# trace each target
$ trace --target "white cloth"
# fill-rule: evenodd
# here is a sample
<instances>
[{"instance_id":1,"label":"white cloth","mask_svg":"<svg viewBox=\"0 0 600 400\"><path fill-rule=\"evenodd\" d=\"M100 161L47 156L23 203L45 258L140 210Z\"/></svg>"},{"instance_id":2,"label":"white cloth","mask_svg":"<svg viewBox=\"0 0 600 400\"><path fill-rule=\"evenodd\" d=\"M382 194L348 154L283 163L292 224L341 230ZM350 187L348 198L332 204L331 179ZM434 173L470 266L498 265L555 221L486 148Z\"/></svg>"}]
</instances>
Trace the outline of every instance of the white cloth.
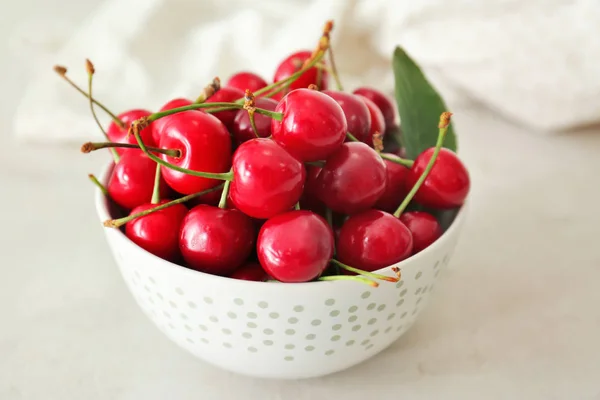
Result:
<instances>
[{"instance_id":1,"label":"white cloth","mask_svg":"<svg viewBox=\"0 0 600 400\"><path fill-rule=\"evenodd\" d=\"M485 0L366 0L362 1L274 0L253 1L241 0L200 1L188 0L105 0L72 35L61 42L60 33L47 24L29 26L21 31L19 50L38 68L25 92L15 118L15 132L19 138L47 141L84 140L99 132L91 119L86 101L51 72L52 63L67 65L71 78L86 86L84 59L88 56L96 65L95 96L116 112L134 108L156 109L175 96L194 98L211 78L218 75L224 80L238 70L252 70L271 80L278 62L295 50L315 47L325 20L334 18L333 46L343 82L348 89L361 85L370 85L392 93L393 79L390 64L394 47L400 44L413 56L443 95L450 107L460 103L479 102L514 121L539 130L563 129L600 121L600 3L596 0ZM21 43L37 42L39 47L28 49ZM53 46L43 47L46 38Z\"/></svg>"}]
</instances>

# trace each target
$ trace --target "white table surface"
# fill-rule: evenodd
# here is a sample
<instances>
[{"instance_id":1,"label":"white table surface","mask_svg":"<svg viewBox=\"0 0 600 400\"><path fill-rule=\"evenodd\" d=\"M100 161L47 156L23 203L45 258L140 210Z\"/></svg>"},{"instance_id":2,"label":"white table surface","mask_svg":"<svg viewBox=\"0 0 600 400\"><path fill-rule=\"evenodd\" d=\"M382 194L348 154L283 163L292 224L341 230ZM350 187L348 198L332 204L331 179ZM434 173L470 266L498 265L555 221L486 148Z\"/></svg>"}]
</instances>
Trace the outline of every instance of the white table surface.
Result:
<instances>
[{"instance_id":1,"label":"white table surface","mask_svg":"<svg viewBox=\"0 0 600 400\"><path fill-rule=\"evenodd\" d=\"M92 187L85 174L97 171L106 159L102 155L82 156L75 145L44 148L16 143L10 135L11 114L26 76L14 65L2 62L0 68L3 94L0 98L0 137L4 146L0 162L0 399L115 399L119 400L158 399L345 399L600 399L600 212L600 129L553 137L529 133L483 111L456 110L456 124L461 136L461 154L469 165L473 184L470 215L454 258L421 318L405 336L379 356L347 371L319 379L303 381L265 381L235 375L207 365L175 346L147 320L130 296L109 253L92 204ZM34 1L26 0L15 6L15 15L24 16ZM0 15L0 27L9 30L10 20Z\"/></svg>"}]
</instances>

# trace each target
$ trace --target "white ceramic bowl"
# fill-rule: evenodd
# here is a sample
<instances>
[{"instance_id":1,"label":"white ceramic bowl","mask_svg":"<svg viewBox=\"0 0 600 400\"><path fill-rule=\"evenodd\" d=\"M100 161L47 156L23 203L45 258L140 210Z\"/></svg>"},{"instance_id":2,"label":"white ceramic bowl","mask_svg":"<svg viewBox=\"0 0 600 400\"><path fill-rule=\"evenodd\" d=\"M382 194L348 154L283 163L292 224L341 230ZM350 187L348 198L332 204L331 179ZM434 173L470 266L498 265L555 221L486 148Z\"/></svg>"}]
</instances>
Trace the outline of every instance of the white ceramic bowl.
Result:
<instances>
[{"instance_id":1,"label":"white ceramic bowl","mask_svg":"<svg viewBox=\"0 0 600 400\"><path fill-rule=\"evenodd\" d=\"M440 271L448 264L458 238L465 212L463 207L442 237L421 253L397 264L403 275L399 283L381 281L379 287L373 288L357 282L337 281L291 284L243 281L206 274L182 267L156 257L134 244L119 229L105 228L106 238L128 287L142 310L163 333L178 345L199 358L227 370L256 377L296 379L321 376L346 369L374 356L394 342L411 327L427 303ZM95 198L98 215L101 221L111 218L105 197L98 189ZM113 165L109 165L100 180L106 184ZM390 267L377 272L394 277Z\"/></svg>"}]
</instances>

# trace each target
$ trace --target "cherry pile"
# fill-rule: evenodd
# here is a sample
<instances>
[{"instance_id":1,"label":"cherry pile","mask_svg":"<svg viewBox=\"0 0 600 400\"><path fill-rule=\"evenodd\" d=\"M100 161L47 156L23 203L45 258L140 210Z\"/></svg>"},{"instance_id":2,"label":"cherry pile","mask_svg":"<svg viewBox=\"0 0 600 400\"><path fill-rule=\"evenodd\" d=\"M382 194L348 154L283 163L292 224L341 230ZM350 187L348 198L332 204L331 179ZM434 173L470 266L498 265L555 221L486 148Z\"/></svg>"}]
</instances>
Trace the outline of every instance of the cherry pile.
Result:
<instances>
[{"instance_id":1,"label":"cherry pile","mask_svg":"<svg viewBox=\"0 0 600 400\"><path fill-rule=\"evenodd\" d=\"M306 282L316 280L354 280L377 286L376 280L398 281L399 277L384 276L373 272L401 261L427 248L442 235L443 229L438 220L440 211L460 208L468 194L470 183L466 168L454 152L442 147L451 113L443 113L440 118L438 144L420 154L414 161L402 158L390 132L398 128L399 121L394 104L388 97L373 88L363 87L350 92L342 91L331 53L329 38L332 24L328 22L316 50L295 52L281 62L270 84L258 75L244 71L231 76L222 88L218 77L205 87L197 99L176 98L168 101L156 113L143 109L134 109L115 115L92 96L93 65L88 61L88 91L79 88L68 78L64 67L55 67L56 71L87 98L96 122L95 108L102 108L113 120L104 132L107 142L83 144L84 153L108 147L112 153L115 164L106 187L89 175L119 211L120 217L105 222L105 227L122 228L128 238L147 251L161 258L206 273L253 281ZM336 78L337 90L329 89L330 77ZM323 59L328 51L330 58L328 64Z\"/></svg>"}]
</instances>

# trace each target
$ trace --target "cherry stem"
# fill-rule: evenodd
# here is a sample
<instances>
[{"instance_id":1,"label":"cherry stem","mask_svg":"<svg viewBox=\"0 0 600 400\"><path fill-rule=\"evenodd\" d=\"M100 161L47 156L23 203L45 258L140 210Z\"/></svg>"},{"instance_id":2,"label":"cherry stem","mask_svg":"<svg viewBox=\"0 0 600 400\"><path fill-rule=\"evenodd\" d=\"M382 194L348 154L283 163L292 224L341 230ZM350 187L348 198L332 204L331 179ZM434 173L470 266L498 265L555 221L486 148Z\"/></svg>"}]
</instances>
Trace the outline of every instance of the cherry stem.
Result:
<instances>
[{"instance_id":1,"label":"cherry stem","mask_svg":"<svg viewBox=\"0 0 600 400\"><path fill-rule=\"evenodd\" d=\"M335 265L347 271L356 273L363 276L386 281L391 282L398 282L399 279L396 277L391 277L362 270L352 267L341 262L335 259L332 259L331 262Z\"/></svg>"},{"instance_id":2,"label":"cherry stem","mask_svg":"<svg viewBox=\"0 0 600 400\"><path fill-rule=\"evenodd\" d=\"M336 82L337 89L340 91L344 90L338 73L334 59L333 50L331 46L328 49L328 54L331 65L331 73L334 78Z\"/></svg>"},{"instance_id":3,"label":"cherry stem","mask_svg":"<svg viewBox=\"0 0 600 400\"><path fill-rule=\"evenodd\" d=\"M225 173L213 173L197 171L184 168L175 165L163 160L160 158L149 152L148 148L144 144L139 133L140 129L140 120L136 120L131 124L130 128L134 135L141 150L152 160L166 167L189 175L212 179L229 181L233 179L233 175L232 171Z\"/></svg>"},{"instance_id":4,"label":"cherry stem","mask_svg":"<svg viewBox=\"0 0 600 400\"><path fill-rule=\"evenodd\" d=\"M440 118L438 138L432 155L422 174L421 174L419 178L393 215L398 218L406 208L418 190L424 182L434 165L444 141L448 128L452 114L449 112L443 112Z\"/></svg>"},{"instance_id":5,"label":"cherry stem","mask_svg":"<svg viewBox=\"0 0 600 400\"><path fill-rule=\"evenodd\" d=\"M128 143L108 142L88 142L83 144L81 148L81 153L89 153L96 150L107 148L124 148L141 149L141 147L135 144ZM146 149L153 152L167 155L171 157L178 158L181 156L181 151L177 149L165 149L147 146Z\"/></svg>"},{"instance_id":6,"label":"cherry stem","mask_svg":"<svg viewBox=\"0 0 600 400\"><path fill-rule=\"evenodd\" d=\"M220 83L220 79L216 76L211 83L204 87L200 95L196 100L195 103L198 104L204 103L207 99L214 95L217 91L219 91L221 87Z\"/></svg>"},{"instance_id":7,"label":"cherry stem","mask_svg":"<svg viewBox=\"0 0 600 400\"><path fill-rule=\"evenodd\" d=\"M150 214L167 208L174 205L183 203L195 198L196 198L220 189L225 185L221 184L214 187L203 191L185 196L180 198L143 211L138 213L132 214L126 217L111 220L107 220L102 224L107 227L117 228L127 223L134 219L145 216Z\"/></svg>"},{"instance_id":8,"label":"cherry stem","mask_svg":"<svg viewBox=\"0 0 600 400\"><path fill-rule=\"evenodd\" d=\"M414 164L413 160L404 159L396 156L391 156L387 154L379 153L380 157L382 158L405 166L410 168ZM346 137L351 141L356 142L360 142L352 133L348 132L347 131Z\"/></svg>"},{"instance_id":9,"label":"cherry stem","mask_svg":"<svg viewBox=\"0 0 600 400\"><path fill-rule=\"evenodd\" d=\"M319 50L316 54L310 61L310 62L294 73L285 79L279 81L258 90L254 94L256 97L269 91L269 93L263 97L271 97L276 94L285 89L287 85L295 81L307 71L313 67L324 57L325 51ZM273 91L270 89L277 89Z\"/></svg>"},{"instance_id":10,"label":"cherry stem","mask_svg":"<svg viewBox=\"0 0 600 400\"><path fill-rule=\"evenodd\" d=\"M414 162L413 160L404 159L397 156L389 155L390 154L379 153L382 159L384 159L405 166L409 168L413 166Z\"/></svg>"},{"instance_id":11,"label":"cherry stem","mask_svg":"<svg viewBox=\"0 0 600 400\"><path fill-rule=\"evenodd\" d=\"M373 287L377 287L380 285L376 282L360 276L342 275L333 275L331 276L323 276L318 278L317 280L322 281L329 281L344 280L355 281L361 283L366 284Z\"/></svg>"},{"instance_id":12,"label":"cherry stem","mask_svg":"<svg viewBox=\"0 0 600 400\"><path fill-rule=\"evenodd\" d=\"M313 161L311 162L305 162L305 164L312 166L319 167L321 168L325 166L326 162L327 161Z\"/></svg>"},{"instance_id":13,"label":"cherry stem","mask_svg":"<svg viewBox=\"0 0 600 400\"><path fill-rule=\"evenodd\" d=\"M227 207L227 200L229 192L231 181L225 181L222 193L219 202L218 207L222 209L226 209ZM230 172L233 173L233 169L231 169Z\"/></svg>"},{"instance_id":14,"label":"cherry stem","mask_svg":"<svg viewBox=\"0 0 600 400\"><path fill-rule=\"evenodd\" d=\"M246 89L245 94L243 109L247 110L249 118L250 123L254 134L257 139L259 136L258 131L256 127L254 115L256 110L255 98L252 92L248 89Z\"/></svg>"},{"instance_id":15,"label":"cherry stem","mask_svg":"<svg viewBox=\"0 0 600 400\"><path fill-rule=\"evenodd\" d=\"M186 111L207 108L213 108L205 111L212 113L222 111L241 109L243 108L243 104L222 102L216 102L214 103L196 103L186 106L171 109L149 115L136 121L136 122L145 124L144 128L151 122L167 116ZM256 108L256 112L270 117L279 121L281 121L283 114L259 108Z\"/></svg>"},{"instance_id":16,"label":"cherry stem","mask_svg":"<svg viewBox=\"0 0 600 400\"><path fill-rule=\"evenodd\" d=\"M160 192L161 170L161 166L160 164L156 164L156 168L154 184L152 196L151 200L151 204L158 204L160 201Z\"/></svg>"},{"instance_id":17,"label":"cherry stem","mask_svg":"<svg viewBox=\"0 0 600 400\"><path fill-rule=\"evenodd\" d=\"M113 113L101 103L94 98L89 94L87 93L77 85L69 78L66 76L67 70L64 66L55 66L53 70L75 89L84 96L88 98L104 111L105 113L109 115L112 119L119 127L124 128L125 124L120 118Z\"/></svg>"},{"instance_id":18,"label":"cherry stem","mask_svg":"<svg viewBox=\"0 0 600 400\"><path fill-rule=\"evenodd\" d=\"M330 208L326 208L325 211L326 221L328 222L329 226L333 228L333 218L332 211Z\"/></svg>"},{"instance_id":19,"label":"cherry stem","mask_svg":"<svg viewBox=\"0 0 600 400\"><path fill-rule=\"evenodd\" d=\"M103 134L106 140L110 140L107 134L99 120L95 111L94 106L92 91L92 87L93 77L95 70L93 65L90 60L86 59L86 68L88 76L88 89L89 97L88 95L90 109L95 122ZM119 162L120 156L114 148L110 148L115 164Z\"/></svg>"},{"instance_id":20,"label":"cherry stem","mask_svg":"<svg viewBox=\"0 0 600 400\"><path fill-rule=\"evenodd\" d=\"M92 183L96 185L104 195L104 196L109 197L109 195L108 191L104 185L92 174L88 174L88 177Z\"/></svg>"},{"instance_id":21,"label":"cherry stem","mask_svg":"<svg viewBox=\"0 0 600 400\"><path fill-rule=\"evenodd\" d=\"M294 206L295 211L296 210L300 210L301 209L300 206L300 202L297 202Z\"/></svg>"}]
</instances>

